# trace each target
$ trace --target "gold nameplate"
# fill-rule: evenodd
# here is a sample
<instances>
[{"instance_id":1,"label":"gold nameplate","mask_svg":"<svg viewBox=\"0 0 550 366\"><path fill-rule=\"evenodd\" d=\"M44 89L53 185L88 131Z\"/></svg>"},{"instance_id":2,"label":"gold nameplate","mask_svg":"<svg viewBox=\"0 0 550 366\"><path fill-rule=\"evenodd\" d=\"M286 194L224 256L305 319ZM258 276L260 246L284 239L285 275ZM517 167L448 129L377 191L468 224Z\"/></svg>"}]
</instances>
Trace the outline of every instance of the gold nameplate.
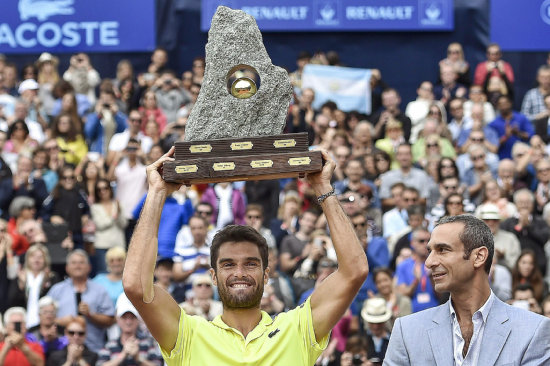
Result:
<instances>
[{"instance_id":1,"label":"gold nameplate","mask_svg":"<svg viewBox=\"0 0 550 366\"><path fill-rule=\"evenodd\" d=\"M214 163L212 167L214 171L227 171L234 170L235 168L235 163L233 162L222 162L220 163Z\"/></svg>"},{"instance_id":2,"label":"gold nameplate","mask_svg":"<svg viewBox=\"0 0 550 366\"><path fill-rule=\"evenodd\" d=\"M248 141L244 141L246 142L235 142L230 145L232 151L244 150L248 150L252 149L253 146L252 142Z\"/></svg>"},{"instance_id":3,"label":"gold nameplate","mask_svg":"<svg viewBox=\"0 0 550 366\"><path fill-rule=\"evenodd\" d=\"M207 153L212 151L212 146L209 144L205 144L203 145L193 145L189 146L189 149L191 153Z\"/></svg>"},{"instance_id":4,"label":"gold nameplate","mask_svg":"<svg viewBox=\"0 0 550 366\"><path fill-rule=\"evenodd\" d=\"M309 157L298 157L296 158L291 158L288 160L288 164L291 166L309 165L311 162L311 158Z\"/></svg>"},{"instance_id":5,"label":"gold nameplate","mask_svg":"<svg viewBox=\"0 0 550 366\"><path fill-rule=\"evenodd\" d=\"M296 141L293 139L286 139L284 140L275 140L273 144L275 148L281 148L292 147L296 146Z\"/></svg>"},{"instance_id":6,"label":"gold nameplate","mask_svg":"<svg viewBox=\"0 0 550 366\"><path fill-rule=\"evenodd\" d=\"M255 160L250 162L250 164L252 168L269 168L273 166L273 161L271 160Z\"/></svg>"},{"instance_id":7,"label":"gold nameplate","mask_svg":"<svg viewBox=\"0 0 550 366\"><path fill-rule=\"evenodd\" d=\"M194 173L198 171L198 169L197 165L185 165L183 166L176 166L175 168L175 172L178 173Z\"/></svg>"}]
</instances>

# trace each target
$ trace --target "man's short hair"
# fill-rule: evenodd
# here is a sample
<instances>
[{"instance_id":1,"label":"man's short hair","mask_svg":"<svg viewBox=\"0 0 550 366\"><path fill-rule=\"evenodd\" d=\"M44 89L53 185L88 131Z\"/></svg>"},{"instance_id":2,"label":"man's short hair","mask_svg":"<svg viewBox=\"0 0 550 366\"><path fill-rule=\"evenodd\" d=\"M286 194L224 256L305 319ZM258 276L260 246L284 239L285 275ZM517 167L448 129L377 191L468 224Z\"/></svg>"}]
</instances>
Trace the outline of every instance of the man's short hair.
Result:
<instances>
[{"instance_id":1,"label":"man's short hair","mask_svg":"<svg viewBox=\"0 0 550 366\"><path fill-rule=\"evenodd\" d=\"M492 264L494 253L494 237L489 227L481 220L470 214L464 214L460 215L443 217L437 224L436 227L446 224L455 223L461 223L465 226L459 235L459 238L463 244L464 248L464 259L468 259L472 251L477 248L484 247L488 248L488 256L486 260L484 268L487 274L489 272Z\"/></svg>"},{"instance_id":2,"label":"man's short hair","mask_svg":"<svg viewBox=\"0 0 550 366\"><path fill-rule=\"evenodd\" d=\"M81 256L86 259L86 261L90 266L90 261L87 252L82 249L75 249L69 253L66 258L66 262L68 263L73 256L77 255Z\"/></svg>"},{"instance_id":3,"label":"man's short hair","mask_svg":"<svg viewBox=\"0 0 550 366\"><path fill-rule=\"evenodd\" d=\"M263 208L261 205L257 204L248 204L246 207L245 213L247 213L251 211L258 211L260 214L260 216L263 216Z\"/></svg>"},{"instance_id":4,"label":"man's short hair","mask_svg":"<svg viewBox=\"0 0 550 366\"><path fill-rule=\"evenodd\" d=\"M409 206L406 211L409 217L413 215L420 215L423 219L426 213L426 208L421 205L416 204Z\"/></svg>"},{"instance_id":5,"label":"man's short hair","mask_svg":"<svg viewBox=\"0 0 550 366\"><path fill-rule=\"evenodd\" d=\"M268 264L268 247L265 238L252 227L243 225L228 225L217 233L212 240L212 244L210 249L211 253L211 266L217 273L217 262L221 245L230 242L249 242L257 246L259 250L263 269L267 268Z\"/></svg>"},{"instance_id":6,"label":"man's short hair","mask_svg":"<svg viewBox=\"0 0 550 366\"><path fill-rule=\"evenodd\" d=\"M519 198L519 196L523 195L528 196L528 197L533 204L535 202L535 198L533 192L526 188L522 188L514 192L513 197L513 202L516 203Z\"/></svg>"},{"instance_id":7,"label":"man's short hair","mask_svg":"<svg viewBox=\"0 0 550 366\"><path fill-rule=\"evenodd\" d=\"M210 224L208 220L199 214L195 213L194 215L190 217L188 224L189 225L190 225L191 219L198 219L202 221L206 229L207 228L208 228Z\"/></svg>"},{"instance_id":8,"label":"man's short hair","mask_svg":"<svg viewBox=\"0 0 550 366\"><path fill-rule=\"evenodd\" d=\"M515 288L513 290L513 296L512 296L514 299L517 291L531 291L531 293L534 297L534 290L533 286L529 283L522 283L515 286Z\"/></svg>"}]
</instances>

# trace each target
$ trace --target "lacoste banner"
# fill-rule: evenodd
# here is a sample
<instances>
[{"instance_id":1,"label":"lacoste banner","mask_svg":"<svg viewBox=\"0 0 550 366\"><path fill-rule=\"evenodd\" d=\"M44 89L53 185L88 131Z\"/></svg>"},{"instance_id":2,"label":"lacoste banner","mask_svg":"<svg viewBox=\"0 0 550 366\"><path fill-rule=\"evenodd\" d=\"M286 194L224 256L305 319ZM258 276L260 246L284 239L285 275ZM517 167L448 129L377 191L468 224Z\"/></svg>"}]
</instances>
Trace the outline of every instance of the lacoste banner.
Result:
<instances>
[{"instance_id":1,"label":"lacoste banner","mask_svg":"<svg viewBox=\"0 0 550 366\"><path fill-rule=\"evenodd\" d=\"M132 51L149 51L155 48L155 2L150 0L3 0L0 13L0 53L37 53L45 51L54 52L109 52Z\"/></svg>"},{"instance_id":2,"label":"lacoste banner","mask_svg":"<svg viewBox=\"0 0 550 366\"><path fill-rule=\"evenodd\" d=\"M202 0L201 29L206 32L210 27L211 19L219 5L227 6L233 9L241 9L255 18L259 27L262 31L451 31L454 27L454 9L452 0L276 0Z\"/></svg>"}]
</instances>

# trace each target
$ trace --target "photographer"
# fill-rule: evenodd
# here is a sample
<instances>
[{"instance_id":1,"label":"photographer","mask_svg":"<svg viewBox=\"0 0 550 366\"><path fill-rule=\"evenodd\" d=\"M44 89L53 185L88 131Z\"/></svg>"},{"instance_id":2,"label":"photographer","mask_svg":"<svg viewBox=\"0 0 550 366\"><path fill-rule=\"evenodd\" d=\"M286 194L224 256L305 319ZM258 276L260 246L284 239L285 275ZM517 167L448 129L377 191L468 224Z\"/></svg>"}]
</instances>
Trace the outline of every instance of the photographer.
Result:
<instances>
[{"instance_id":1,"label":"photographer","mask_svg":"<svg viewBox=\"0 0 550 366\"><path fill-rule=\"evenodd\" d=\"M191 96L188 91L182 88L180 82L173 71L165 70L155 82L151 89L155 92L158 107L163 111L166 116L168 124L176 121L176 115L179 108L187 104L191 101Z\"/></svg>"},{"instance_id":2,"label":"photographer","mask_svg":"<svg viewBox=\"0 0 550 366\"><path fill-rule=\"evenodd\" d=\"M93 152L97 152L105 156L107 152L110 141L114 134L123 132L127 126L127 118L119 109L116 103L115 95L113 90L109 88L101 90L99 99L95 106L94 112L89 114L87 117L84 129L85 136L90 148L89 150Z\"/></svg>"},{"instance_id":3,"label":"photographer","mask_svg":"<svg viewBox=\"0 0 550 366\"><path fill-rule=\"evenodd\" d=\"M3 317L7 332L7 336L3 342L0 342L0 365L7 366L24 366L28 365L39 366L44 366L44 354L42 348L39 343L29 340L26 336L26 328L25 323L26 313L24 308L20 307L14 307L7 310Z\"/></svg>"},{"instance_id":4,"label":"photographer","mask_svg":"<svg viewBox=\"0 0 550 366\"><path fill-rule=\"evenodd\" d=\"M70 60L70 65L67 71L63 75L63 79L71 84L74 88L76 93L86 95L90 103L94 104L96 100L95 88L100 82L100 75L93 67L87 54L83 53L78 53L80 54L73 55Z\"/></svg>"}]
</instances>

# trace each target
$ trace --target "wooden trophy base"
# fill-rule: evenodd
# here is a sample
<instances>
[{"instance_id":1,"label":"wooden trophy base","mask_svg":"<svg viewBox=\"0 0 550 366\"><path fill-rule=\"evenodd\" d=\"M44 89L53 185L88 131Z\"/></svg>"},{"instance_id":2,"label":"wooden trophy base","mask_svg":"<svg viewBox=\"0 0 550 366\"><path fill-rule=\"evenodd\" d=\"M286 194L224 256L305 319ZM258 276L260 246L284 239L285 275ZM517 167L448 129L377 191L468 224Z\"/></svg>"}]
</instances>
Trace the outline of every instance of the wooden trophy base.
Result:
<instances>
[{"instance_id":1,"label":"wooden trophy base","mask_svg":"<svg viewBox=\"0 0 550 366\"><path fill-rule=\"evenodd\" d=\"M175 161L165 162L163 166L163 179L168 182L175 183L182 183L188 185L200 183L212 183L229 181L260 180L275 179L293 177L303 177L308 173L321 171L323 164L321 151L308 151L307 133L297 133L289 134L229 139L210 140L187 142L176 142Z\"/></svg>"}]
</instances>

